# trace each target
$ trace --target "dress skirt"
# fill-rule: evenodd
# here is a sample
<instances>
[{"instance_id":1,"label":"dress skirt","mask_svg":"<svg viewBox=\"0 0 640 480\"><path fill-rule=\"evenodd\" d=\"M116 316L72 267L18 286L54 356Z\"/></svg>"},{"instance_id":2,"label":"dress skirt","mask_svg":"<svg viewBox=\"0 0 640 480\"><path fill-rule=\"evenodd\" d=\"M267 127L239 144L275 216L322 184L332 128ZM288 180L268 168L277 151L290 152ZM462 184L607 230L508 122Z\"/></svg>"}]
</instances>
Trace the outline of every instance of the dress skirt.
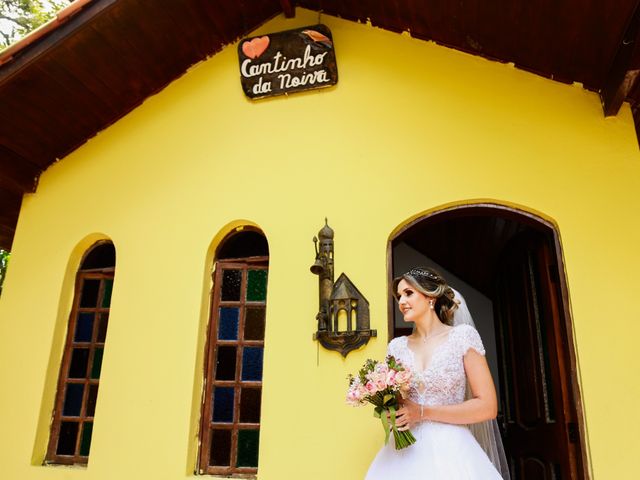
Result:
<instances>
[{"instance_id":1,"label":"dress skirt","mask_svg":"<svg viewBox=\"0 0 640 480\"><path fill-rule=\"evenodd\" d=\"M392 434L388 444L381 449L371 464L365 480L501 480L502 478L468 428L464 426L432 422L426 422L414 426L411 430L416 439L416 443L402 450L395 450Z\"/></svg>"}]
</instances>

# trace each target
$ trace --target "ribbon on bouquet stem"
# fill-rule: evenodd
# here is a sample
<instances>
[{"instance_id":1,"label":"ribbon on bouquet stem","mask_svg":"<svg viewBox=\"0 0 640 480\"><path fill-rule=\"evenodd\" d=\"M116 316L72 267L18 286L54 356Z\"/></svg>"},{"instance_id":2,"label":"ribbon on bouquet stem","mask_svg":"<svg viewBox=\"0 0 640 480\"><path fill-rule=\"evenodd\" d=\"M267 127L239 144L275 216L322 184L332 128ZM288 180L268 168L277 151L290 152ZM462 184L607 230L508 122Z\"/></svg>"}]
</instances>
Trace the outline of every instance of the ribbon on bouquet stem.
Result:
<instances>
[{"instance_id":1,"label":"ribbon on bouquet stem","mask_svg":"<svg viewBox=\"0 0 640 480\"><path fill-rule=\"evenodd\" d=\"M391 395L385 395L383 399L383 404L374 409L374 416L380 418L385 432L385 445L388 444L391 431L397 432L396 421L396 413L395 396ZM388 411L390 415L390 423L385 412Z\"/></svg>"},{"instance_id":2,"label":"ribbon on bouquet stem","mask_svg":"<svg viewBox=\"0 0 640 480\"><path fill-rule=\"evenodd\" d=\"M393 432L395 441L395 446L396 450L405 448L416 442L416 440L410 430L400 431L396 427L397 409L399 406L398 401L395 395L387 394L382 398L382 402L374 408L374 416L380 418L385 432L385 444L387 446L391 432ZM389 415L387 419L387 411Z\"/></svg>"}]
</instances>

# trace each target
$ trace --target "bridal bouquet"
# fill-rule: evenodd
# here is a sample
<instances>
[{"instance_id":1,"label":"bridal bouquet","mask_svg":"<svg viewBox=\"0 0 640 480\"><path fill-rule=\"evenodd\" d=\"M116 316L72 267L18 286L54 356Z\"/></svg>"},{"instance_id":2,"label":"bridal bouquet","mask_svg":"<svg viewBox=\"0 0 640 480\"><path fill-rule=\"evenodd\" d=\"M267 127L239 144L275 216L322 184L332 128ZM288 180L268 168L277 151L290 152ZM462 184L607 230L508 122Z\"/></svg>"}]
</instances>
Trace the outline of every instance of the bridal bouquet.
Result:
<instances>
[{"instance_id":1,"label":"bridal bouquet","mask_svg":"<svg viewBox=\"0 0 640 480\"><path fill-rule=\"evenodd\" d=\"M387 356L384 362L378 362L368 359L359 371L357 376L349 375L349 386L346 399L348 404L352 406L362 406L368 403L375 405L374 416L381 419L385 434L385 445L389 442L390 431L394 431L395 449L399 450L415 443L416 439L409 430L399 432L396 426L396 412L399 407L399 397L404 397L408 392L412 378L412 372L392 356Z\"/></svg>"}]
</instances>

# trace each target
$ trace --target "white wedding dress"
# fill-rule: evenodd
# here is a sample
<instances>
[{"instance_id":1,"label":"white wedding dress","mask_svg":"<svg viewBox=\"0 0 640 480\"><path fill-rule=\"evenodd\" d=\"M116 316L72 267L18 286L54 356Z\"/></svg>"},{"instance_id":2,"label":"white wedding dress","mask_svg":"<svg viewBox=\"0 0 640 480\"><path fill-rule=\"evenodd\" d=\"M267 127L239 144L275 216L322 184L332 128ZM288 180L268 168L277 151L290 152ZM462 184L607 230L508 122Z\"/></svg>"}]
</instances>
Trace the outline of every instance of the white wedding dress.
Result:
<instances>
[{"instance_id":1,"label":"white wedding dress","mask_svg":"<svg viewBox=\"0 0 640 480\"><path fill-rule=\"evenodd\" d=\"M416 439L416 443L402 450L395 450L393 434L388 444L381 449L371 464L365 480L503 480L500 475L472 434L467 426L426 421L412 427L411 430ZM392 355L413 370L415 378L408 398L420 404L431 406L457 404L464 402L466 383L466 377L463 362L464 356L470 347L483 355L485 351L478 333L473 326L463 324L452 327L445 341L436 347L426 370L419 372L415 366L414 355L407 345L407 337L397 337L388 344L388 355Z\"/></svg>"}]
</instances>

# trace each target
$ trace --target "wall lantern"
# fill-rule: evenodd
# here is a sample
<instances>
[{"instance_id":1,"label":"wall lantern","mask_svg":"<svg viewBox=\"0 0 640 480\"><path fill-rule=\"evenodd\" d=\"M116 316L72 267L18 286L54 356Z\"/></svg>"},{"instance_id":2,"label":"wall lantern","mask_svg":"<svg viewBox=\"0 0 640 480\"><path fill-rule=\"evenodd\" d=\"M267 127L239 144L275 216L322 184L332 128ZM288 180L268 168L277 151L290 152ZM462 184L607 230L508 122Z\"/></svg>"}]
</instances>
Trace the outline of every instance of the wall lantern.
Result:
<instances>
[{"instance_id":1,"label":"wall lantern","mask_svg":"<svg viewBox=\"0 0 640 480\"><path fill-rule=\"evenodd\" d=\"M319 276L319 310L316 316L318 327L317 331L313 336L313 340L318 340L324 348L340 352L345 357L351 351L367 343L371 337L377 336L376 330L370 330L369 304L366 299L343 272L334 283L334 232L328 225L326 218L325 225L313 239L315 246L316 258L314 263L310 268L311 272ZM346 330L339 330L339 323L346 323Z\"/></svg>"}]
</instances>

